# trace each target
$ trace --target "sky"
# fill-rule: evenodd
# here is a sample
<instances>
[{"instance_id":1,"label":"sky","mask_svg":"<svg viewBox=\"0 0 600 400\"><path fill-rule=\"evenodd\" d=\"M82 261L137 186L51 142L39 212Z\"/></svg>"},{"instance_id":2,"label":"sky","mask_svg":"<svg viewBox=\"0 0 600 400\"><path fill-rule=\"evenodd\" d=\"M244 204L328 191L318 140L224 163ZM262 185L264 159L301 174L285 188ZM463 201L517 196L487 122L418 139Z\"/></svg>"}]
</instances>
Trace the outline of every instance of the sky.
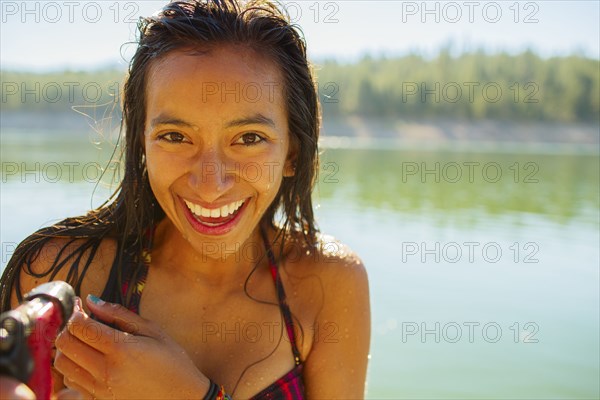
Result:
<instances>
[{"instance_id":1,"label":"sky","mask_svg":"<svg viewBox=\"0 0 600 400\"><path fill-rule=\"evenodd\" d=\"M442 46L449 46L456 53L482 48L489 52L507 51L514 54L530 48L545 57L577 53L600 59L600 0L582 1L388 1L319 1L282 1L293 21L301 27L307 41L310 57L315 61L332 58L349 62L366 54L394 56L414 51L433 57ZM36 71L71 69L96 69L111 65L126 66L135 46L130 43L135 40L137 17L154 14L166 1L14 1L0 0L0 68Z\"/></svg>"}]
</instances>

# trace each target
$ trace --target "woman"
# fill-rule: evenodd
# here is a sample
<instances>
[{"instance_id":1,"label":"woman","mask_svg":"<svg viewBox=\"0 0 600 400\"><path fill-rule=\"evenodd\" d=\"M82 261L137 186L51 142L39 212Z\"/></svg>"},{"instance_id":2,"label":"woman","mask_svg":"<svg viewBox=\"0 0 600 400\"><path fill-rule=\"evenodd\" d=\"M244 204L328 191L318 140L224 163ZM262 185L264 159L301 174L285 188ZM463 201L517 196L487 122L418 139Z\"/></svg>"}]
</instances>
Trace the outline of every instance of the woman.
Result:
<instances>
[{"instance_id":1,"label":"woman","mask_svg":"<svg viewBox=\"0 0 600 400\"><path fill-rule=\"evenodd\" d=\"M124 179L113 197L99 209L36 232L19 246L2 277L2 309L16 305L25 291L45 281L59 279L70 282L85 302L79 302L69 327L56 339L57 353L54 365L66 386L93 398L282 398L363 398L370 334L370 318L367 276L361 261L346 247L317 233L310 196L317 173L319 118L318 100L303 39L272 3L259 1L243 4L232 1L171 2L158 15L141 20L139 45L131 62L123 96L123 122L126 143Z\"/></svg>"}]
</instances>

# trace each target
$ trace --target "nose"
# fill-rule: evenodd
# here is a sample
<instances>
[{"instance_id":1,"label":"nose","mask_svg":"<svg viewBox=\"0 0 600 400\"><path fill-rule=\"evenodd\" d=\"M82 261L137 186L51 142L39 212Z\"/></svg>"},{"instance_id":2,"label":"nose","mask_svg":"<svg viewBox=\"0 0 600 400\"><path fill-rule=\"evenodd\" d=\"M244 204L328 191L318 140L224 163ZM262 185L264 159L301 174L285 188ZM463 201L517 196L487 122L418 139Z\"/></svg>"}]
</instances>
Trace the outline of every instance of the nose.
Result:
<instances>
[{"instance_id":1,"label":"nose","mask_svg":"<svg viewBox=\"0 0 600 400\"><path fill-rule=\"evenodd\" d=\"M202 199L207 202L212 202L216 200L233 187L236 179L235 172L235 163L225 155L220 153L217 149L203 149L196 159L189 175L189 184Z\"/></svg>"}]
</instances>

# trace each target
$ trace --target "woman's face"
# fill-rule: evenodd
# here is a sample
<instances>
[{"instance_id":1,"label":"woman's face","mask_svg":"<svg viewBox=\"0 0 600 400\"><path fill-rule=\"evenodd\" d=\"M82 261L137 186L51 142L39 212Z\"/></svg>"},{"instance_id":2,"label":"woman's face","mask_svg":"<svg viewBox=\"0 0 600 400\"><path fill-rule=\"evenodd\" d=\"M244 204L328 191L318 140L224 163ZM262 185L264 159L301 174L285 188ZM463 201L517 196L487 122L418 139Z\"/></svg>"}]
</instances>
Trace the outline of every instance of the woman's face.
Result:
<instances>
[{"instance_id":1,"label":"woman's face","mask_svg":"<svg viewBox=\"0 0 600 400\"><path fill-rule=\"evenodd\" d=\"M275 63L246 48L231 46L213 49L202 54L179 51L170 53L151 65L146 88L145 151L150 184L159 203L172 223L197 250L206 254L206 243L223 243L229 248L233 245L242 245L256 229L264 213L277 195L283 176L291 176L293 172L288 151L290 147L282 77Z\"/></svg>"}]
</instances>

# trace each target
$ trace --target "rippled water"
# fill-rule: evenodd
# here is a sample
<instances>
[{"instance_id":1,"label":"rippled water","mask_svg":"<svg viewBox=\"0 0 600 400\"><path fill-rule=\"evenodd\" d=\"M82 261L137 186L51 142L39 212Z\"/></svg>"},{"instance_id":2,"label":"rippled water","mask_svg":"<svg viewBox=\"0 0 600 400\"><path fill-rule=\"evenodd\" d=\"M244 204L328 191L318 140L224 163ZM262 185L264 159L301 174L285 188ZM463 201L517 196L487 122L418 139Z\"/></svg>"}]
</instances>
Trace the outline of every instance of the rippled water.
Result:
<instances>
[{"instance_id":1,"label":"rippled water","mask_svg":"<svg viewBox=\"0 0 600 400\"><path fill-rule=\"evenodd\" d=\"M517 399L600 398L599 299L599 155L593 151L575 152L546 148L503 151L468 149L406 149L386 144L380 148L328 149L323 154L315 200L320 228L349 244L362 258L369 272L372 304L372 346L368 380L369 398L438 399L462 398ZM65 135L2 135L1 235L3 267L15 244L34 229L65 216L78 214L99 203L109 190L100 186L93 195L96 165L105 165L110 146L100 152L88 143Z\"/></svg>"}]
</instances>

